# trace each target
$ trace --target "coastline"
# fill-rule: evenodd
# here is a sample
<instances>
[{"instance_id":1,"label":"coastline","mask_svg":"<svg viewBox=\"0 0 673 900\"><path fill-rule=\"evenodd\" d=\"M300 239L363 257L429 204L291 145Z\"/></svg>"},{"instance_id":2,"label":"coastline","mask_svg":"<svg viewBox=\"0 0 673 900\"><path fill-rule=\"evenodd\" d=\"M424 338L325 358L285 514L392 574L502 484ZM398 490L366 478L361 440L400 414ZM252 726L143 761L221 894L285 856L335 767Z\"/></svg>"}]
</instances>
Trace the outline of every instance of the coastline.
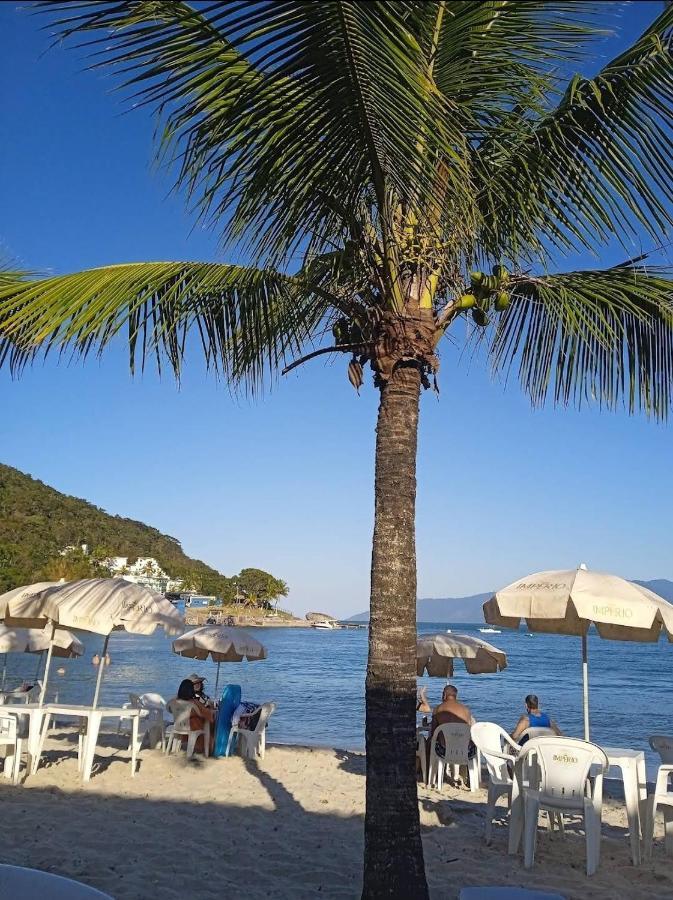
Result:
<instances>
[{"instance_id":1,"label":"coastline","mask_svg":"<svg viewBox=\"0 0 673 900\"><path fill-rule=\"evenodd\" d=\"M358 898L361 888L365 775L365 754L353 750L270 744L264 760L186 758L143 749L137 776L131 779L125 739L117 734L103 734L91 783L81 786L76 763L76 731L66 728L50 734L46 747L46 764L22 786L3 785L3 811L12 828L6 830L0 855L3 862L40 868L91 884L119 900L138 900L153 895L179 900L189 897L210 900L221 896L223 885L248 897L312 898L318 893L327 897ZM472 793L446 786L441 794L419 785L419 804L427 875L433 900L457 897L461 887L479 884L521 885L531 889L556 891L570 900L590 896L602 900L622 896L642 900L672 896L673 873L661 847L662 825L658 825L654 860L638 868L631 866L623 802L605 800L601 865L591 880L584 875L584 839L576 824L568 825L566 840L552 840L541 830L535 868L525 871L521 859L506 854L507 828L503 817L494 824L494 841L488 848L482 843L486 791ZM199 858L198 876L186 860Z\"/></svg>"}]
</instances>

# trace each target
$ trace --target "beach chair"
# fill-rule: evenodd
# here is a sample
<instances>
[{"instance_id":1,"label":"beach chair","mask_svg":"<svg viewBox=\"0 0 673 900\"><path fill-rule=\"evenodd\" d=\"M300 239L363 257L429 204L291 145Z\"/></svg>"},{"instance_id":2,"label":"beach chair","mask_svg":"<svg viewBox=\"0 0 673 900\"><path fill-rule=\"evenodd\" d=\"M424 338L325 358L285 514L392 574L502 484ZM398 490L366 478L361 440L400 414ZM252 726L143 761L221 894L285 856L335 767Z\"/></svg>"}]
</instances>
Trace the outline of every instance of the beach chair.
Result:
<instances>
[{"instance_id":1,"label":"beach chair","mask_svg":"<svg viewBox=\"0 0 673 900\"><path fill-rule=\"evenodd\" d=\"M603 776L609 767L608 758L604 751L596 745L578 739L555 736L530 739L521 750L519 758L521 764L535 762L540 785L536 788L524 785L522 789L524 809L524 864L526 868L532 868L534 860L539 811L544 809L549 813L569 813L580 814L583 818L586 841L586 872L588 876L593 875L598 868L600 853Z\"/></svg>"},{"instance_id":2,"label":"beach chair","mask_svg":"<svg viewBox=\"0 0 673 900\"><path fill-rule=\"evenodd\" d=\"M11 715L0 715L0 746L12 748L6 757L5 766L8 759L12 759L12 767L11 772L5 772L6 777L11 777L13 783L17 784L19 780L23 739L20 734L17 718Z\"/></svg>"},{"instance_id":3,"label":"beach chair","mask_svg":"<svg viewBox=\"0 0 673 900\"><path fill-rule=\"evenodd\" d=\"M673 774L673 737L661 735L652 735L649 739L650 746L660 756L661 764L658 769L654 793L648 799L648 806L644 832L644 848L646 857L651 857L653 844L654 825L657 809L661 809L664 820L664 842L665 852L669 855L673 854L673 792L670 779Z\"/></svg>"},{"instance_id":4,"label":"beach chair","mask_svg":"<svg viewBox=\"0 0 673 900\"><path fill-rule=\"evenodd\" d=\"M459 766L467 766L470 791L475 792L479 785L480 778L478 756L469 758L470 726L465 723L449 723L438 726L435 730L431 739L428 780L431 785L436 784L437 790L441 791L446 767L451 766L453 779L457 779ZM437 752L437 746L440 735L443 736L445 751L444 757Z\"/></svg>"},{"instance_id":5,"label":"beach chair","mask_svg":"<svg viewBox=\"0 0 673 900\"><path fill-rule=\"evenodd\" d=\"M273 701L262 704L258 721L254 730L241 729L238 725L232 725L225 755L228 757L232 741L236 738L241 757L253 759L257 757L264 758L266 741L265 737L268 720L277 707Z\"/></svg>"},{"instance_id":6,"label":"beach chair","mask_svg":"<svg viewBox=\"0 0 673 900\"><path fill-rule=\"evenodd\" d=\"M177 699L173 699L166 706L175 720L165 731L164 753L169 754L182 747L182 738L187 737L187 757L190 758L194 755L196 743L199 737L203 735L204 745L204 756L209 757L210 729L210 722L204 722L204 729L190 730L190 717L193 707L191 702Z\"/></svg>"},{"instance_id":7,"label":"beach chair","mask_svg":"<svg viewBox=\"0 0 673 900\"><path fill-rule=\"evenodd\" d=\"M427 739L426 730L423 728L417 728L416 733L417 739L416 758L420 766L422 781L426 787L428 783L427 762Z\"/></svg>"},{"instance_id":8,"label":"beach chair","mask_svg":"<svg viewBox=\"0 0 673 900\"><path fill-rule=\"evenodd\" d=\"M473 725L471 729L471 737L485 762L489 777L487 807L484 834L485 843L490 844L492 836L492 825L498 798L506 795L508 810L511 804L513 765L521 749L501 727L495 723L481 722Z\"/></svg>"},{"instance_id":9,"label":"beach chair","mask_svg":"<svg viewBox=\"0 0 673 900\"><path fill-rule=\"evenodd\" d=\"M524 745L528 740L541 737L555 736L555 732L549 727L529 727L522 732L519 738L519 745Z\"/></svg>"}]
</instances>

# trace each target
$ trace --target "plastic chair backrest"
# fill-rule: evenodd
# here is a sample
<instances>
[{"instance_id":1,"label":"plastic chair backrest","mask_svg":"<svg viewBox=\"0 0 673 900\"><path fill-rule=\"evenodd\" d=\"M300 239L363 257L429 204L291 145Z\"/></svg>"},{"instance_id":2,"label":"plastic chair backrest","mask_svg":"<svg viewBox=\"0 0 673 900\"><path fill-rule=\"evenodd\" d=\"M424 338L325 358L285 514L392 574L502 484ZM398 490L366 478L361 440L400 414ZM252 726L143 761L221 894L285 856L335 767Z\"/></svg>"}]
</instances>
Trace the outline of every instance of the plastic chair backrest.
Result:
<instances>
[{"instance_id":1,"label":"plastic chair backrest","mask_svg":"<svg viewBox=\"0 0 673 900\"><path fill-rule=\"evenodd\" d=\"M547 736L554 736L555 733L551 727L529 727L522 732L518 739L519 743L526 742L531 739ZM523 741L525 737L527 740Z\"/></svg>"},{"instance_id":2,"label":"plastic chair backrest","mask_svg":"<svg viewBox=\"0 0 673 900\"><path fill-rule=\"evenodd\" d=\"M253 733L258 733L262 731L271 715L276 710L276 705L273 701L262 704L259 719Z\"/></svg>"},{"instance_id":3,"label":"plastic chair backrest","mask_svg":"<svg viewBox=\"0 0 673 900\"><path fill-rule=\"evenodd\" d=\"M545 797L557 805L575 809L583 809L587 780L592 766L600 765L602 772L607 771L609 764L605 752L595 744L572 738L554 736L531 739L522 748L520 758L523 762L530 762L530 757L534 755L539 771L539 788L543 804Z\"/></svg>"},{"instance_id":4,"label":"plastic chair backrest","mask_svg":"<svg viewBox=\"0 0 673 900\"><path fill-rule=\"evenodd\" d=\"M190 731L190 716L193 710L193 705L190 701L177 699L171 699L168 705L168 709L174 718L174 729L180 731Z\"/></svg>"},{"instance_id":5,"label":"plastic chair backrest","mask_svg":"<svg viewBox=\"0 0 673 900\"><path fill-rule=\"evenodd\" d=\"M471 729L471 738L481 753L487 767L491 781L495 784L511 784L511 766L508 762L514 763L516 756L516 752L504 760L500 754L506 754L507 748L514 750L513 743L506 732L496 723L480 722L474 724Z\"/></svg>"},{"instance_id":6,"label":"plastic chair backrest","mask_svg":"<svg viewBox=\"0 0 673 900\"><path fill-rule=\"evenodd\" d=\"M160 709L162 710L166 708L166 702L162 696L157 693L145 693L140 696L141 706L145 709Z\"/></svg>"},{"instance_id":7,"label":"plastic chair backrest","mask_svg":"<svg viewBox=\"0 0 673 900\"><path fill-rule=\"evenodd\" d=\"M448 723L437 726L432 737L431 754L436 751L436 746L439 736L442 735L444 740L445 752L443 759L446 764L465 764L468 760L468 752L470 737L470 726L465 723Z\"/></svg>"},{"instance_id":8,"label":"plastic chair backrest","mask_svg":"<svg viewBox=\"0 0 673 900\"><path fill-rule=\"evenodd\" d=\"M673 764L673 737L662 735L653 735L649 737L649 742L652 749L659 754L662 764Z\"/></svg>"},{"instance_id":9,"label":"plastic chair backrest","mask_svg":"<svg viewBox=\"0 0 673 900\"><path fill-rule=\"evenodd\" d=\"M0 744L4 744L15 745L17 738L17 719L13 716L0 716Z\"/></svg>"}]
</instances>

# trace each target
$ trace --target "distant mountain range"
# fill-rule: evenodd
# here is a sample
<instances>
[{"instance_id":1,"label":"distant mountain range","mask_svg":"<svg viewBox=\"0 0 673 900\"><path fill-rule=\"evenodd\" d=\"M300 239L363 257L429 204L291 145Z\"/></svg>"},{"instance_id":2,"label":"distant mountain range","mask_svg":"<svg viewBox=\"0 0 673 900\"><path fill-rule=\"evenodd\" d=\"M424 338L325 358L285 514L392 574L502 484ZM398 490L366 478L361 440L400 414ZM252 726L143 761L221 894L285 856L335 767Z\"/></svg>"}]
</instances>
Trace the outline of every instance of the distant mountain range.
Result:
<instances>
[{"instance_id":1,"label":"distant mountain range","mask_svg":"<svg viewBox=\"0 0 673 900\"><path fill-rule=\"evenodd\" d=\"M458 623L463 622L476 622L483 621L482 605L492 596L493 591L458 598L419 598L417 602L417 621L424 622ZM673 581L665 579L656 579L648 581L634 580L635 582L653 591L666 600L673 602ZM348 621L369 621L369 611L352 616Z\"/></svg>"}]
</instances>

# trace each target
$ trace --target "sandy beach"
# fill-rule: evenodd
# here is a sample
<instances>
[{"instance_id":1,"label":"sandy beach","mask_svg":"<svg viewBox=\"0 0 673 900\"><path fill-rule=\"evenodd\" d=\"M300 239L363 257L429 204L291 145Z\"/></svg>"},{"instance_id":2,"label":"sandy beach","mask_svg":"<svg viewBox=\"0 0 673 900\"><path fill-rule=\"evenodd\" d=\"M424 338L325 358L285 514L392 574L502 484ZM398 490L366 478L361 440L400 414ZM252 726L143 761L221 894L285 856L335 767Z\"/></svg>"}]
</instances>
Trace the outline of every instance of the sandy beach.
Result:
<instances>
[{"instance_id":1,"label":"sandy beach","mask_svg":"<svg viewBox=\"0 0 673 900\"><path fill-rule=\"evenodd\" d=\"M120 900L138 900L152 896L171 898L213 898L237 892L249 897L359 897L364 801L364 756L348 751L271 746L259 763L239 759L187 761L183 754L165 758L160 751L142 751L139 774L132 780L123 738L105 735L91 782L82 787L77 775L74 733L65 730L54 733L47 746L47 764L23 785L14 787L3 779L0 786L4 827L0 861L56 872L93 885ZM605 802L601 867L591 880L584 876L584 836L569 826L565 842L540 832L536 868L526 873L520 858L506 856L507 830L503 822L494 829L494 843L487 848L482 841L485 792L471 793L445 786L442 794L421 787L419 795L427 872L433 898L456 898L462 885L507 884L552 889L569 898L664 898L673 895L673 867L657 843L653 860L638 868L631 866L623 805L613 799Z\"/></svg>"}]
</instances>

